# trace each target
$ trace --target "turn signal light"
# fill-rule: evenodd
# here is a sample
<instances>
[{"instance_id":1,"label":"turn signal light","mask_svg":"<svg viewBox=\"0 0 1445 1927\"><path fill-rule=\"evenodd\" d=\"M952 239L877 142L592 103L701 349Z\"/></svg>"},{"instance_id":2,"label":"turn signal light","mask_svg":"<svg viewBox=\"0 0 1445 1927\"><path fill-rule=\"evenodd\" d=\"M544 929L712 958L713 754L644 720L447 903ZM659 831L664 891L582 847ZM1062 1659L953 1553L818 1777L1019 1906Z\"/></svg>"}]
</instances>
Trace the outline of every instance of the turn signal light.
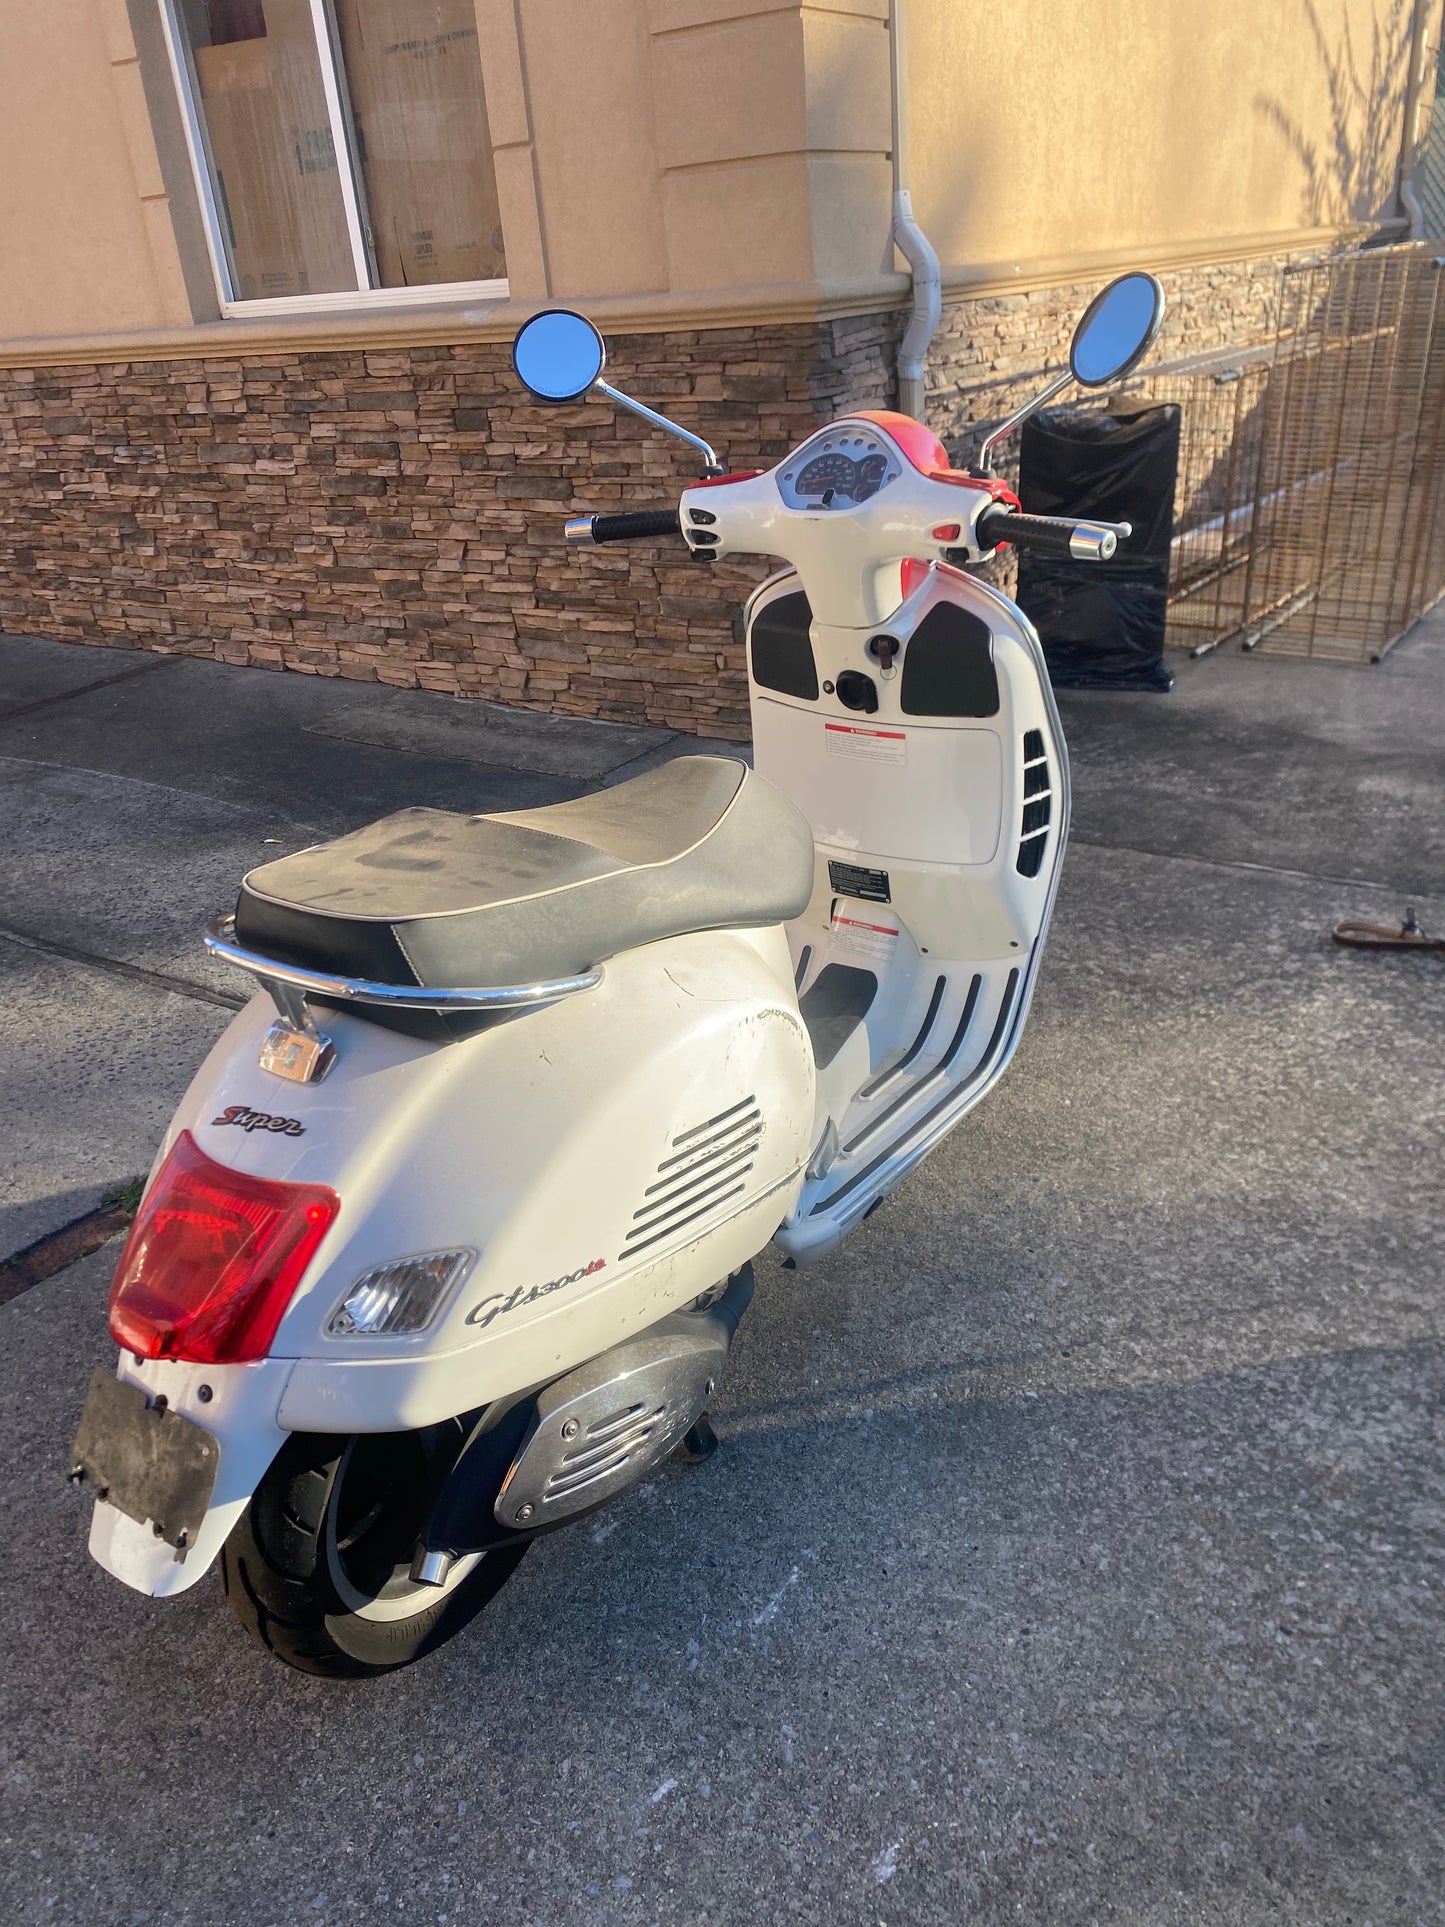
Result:
<instances>
[{"instance_id":1,"label":"turn signal light","mask_svg":"<svg viewBox=\"0 0 1445 1927\"><path fill-rule=\"evenodd\" d=\"M398 1260L365 1273L355 1281L326 1324L328 1336L410 1336L425 1329L471 1267L477 1253L467 1248Z\"/></svg>"},{"instance_id":2,"label":"turn signal light","mask_svg":"<svg viewBox=\"0 0 1445 1927\"><path fill-rule=\"evenodd\" d=\"M957 541L961 533L961 525L957 523L949 523L935 527L932 531L932 539L942 543L949 543Z\"/></svg>"},{"instance_id":3,"label":"turn signal light","mask_svg":"<svg viewBox=\"0 0 1445 1927\"><path fill-rule=\"evenodd\" d=\"M341 1207L338 1195L328 1187L262 1179L224 1166L205 1156L188 1131L181 1131L144 1199L121 1256L109 1299L110 1332L119 1346L143 1357L210 1363L244 1362L265 1357L303 1273Z\"/></svg>"}]
</instances>

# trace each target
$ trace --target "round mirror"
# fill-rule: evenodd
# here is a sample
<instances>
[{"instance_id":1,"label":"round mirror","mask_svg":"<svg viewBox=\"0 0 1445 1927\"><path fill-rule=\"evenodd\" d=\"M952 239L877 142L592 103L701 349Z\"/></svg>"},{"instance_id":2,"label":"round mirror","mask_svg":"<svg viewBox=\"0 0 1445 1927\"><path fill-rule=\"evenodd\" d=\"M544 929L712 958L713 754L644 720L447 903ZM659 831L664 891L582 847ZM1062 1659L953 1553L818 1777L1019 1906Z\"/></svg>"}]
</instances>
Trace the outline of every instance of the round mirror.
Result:
<instances>
[{"instance_id":1,"label":"round mirror","mask_svg":"<svg viewBox=\"0 0 1445 1927\"><path fill-rule=\"evenodd\" d=\"M514 339L512 358L517 376L536 399L555 402L571 401L582 397L600 377L605 361L604 343L596 328L580 314L565 310L548 310L535 315L524 324Z\"/></svg>"},{"instance_id":2,"label":"round mirror","mask_svg":"<svg viewBox=\"0 0 1445 1927\"><path fill-rule=\"evenodd\" d=\"M1133 368L1152 344L1164 315L1164 294L1159 281L1148 273L1134 272L1113 281L1094 298L1077 327L1070 350L1070 365L1074 378L1083 386L1096 387L1112 382Z\"/></svg>"}]
</instances>

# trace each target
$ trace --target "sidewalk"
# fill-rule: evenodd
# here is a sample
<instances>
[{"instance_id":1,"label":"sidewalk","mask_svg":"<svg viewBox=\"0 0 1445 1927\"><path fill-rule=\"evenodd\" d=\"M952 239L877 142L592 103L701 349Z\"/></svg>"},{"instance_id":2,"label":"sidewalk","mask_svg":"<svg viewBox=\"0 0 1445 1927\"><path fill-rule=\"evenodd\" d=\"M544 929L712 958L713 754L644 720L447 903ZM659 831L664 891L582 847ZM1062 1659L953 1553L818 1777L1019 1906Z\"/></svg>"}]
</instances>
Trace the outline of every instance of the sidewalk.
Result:
<instances>
[{"instance_id":1,"label":"sidewalk","mask_svg":"<svg viewBox=\"0 0 1445 1927\"><path fill-rule=\"evenodd\" d=\"M793 1276L766 1253L716 1414L723 1451L704 1469L671 1467L610 1511L540 1543L479 1625L424 1665L355 1692L286 1675L248 1645L209 1581L173 1603L128 1595L86 1560L83 1501L63 1483L85 1377L110 1358L103 1315L112 1246L0 1308L10 1558L0 1581L10 1649L0 1726L11 1742L0 1893L16 1925L186 1927L539 1922L605 1927L1147 1921L1151 1927L1424 1927L1440 1904L1439 1657L1445 1610L1441 1164L1445 975L1434 958L1349 954L1325 939L1340 918L1445 920L1445 614L1371 671L1224 655L1180 669L1173 696L1068 695L1062 705L1074 763L1075 830L1030 1028L1001 1087L825 1265ZM166 1116L244 986L205 959L195 935L251 863L412 802L483 811L554 800L697 746L691 739L483 711L428 696L33 642L0 641L0 1073L8 1122L1 1224L13 1250L146 1168Z\"/></svg>"}]
</instances>

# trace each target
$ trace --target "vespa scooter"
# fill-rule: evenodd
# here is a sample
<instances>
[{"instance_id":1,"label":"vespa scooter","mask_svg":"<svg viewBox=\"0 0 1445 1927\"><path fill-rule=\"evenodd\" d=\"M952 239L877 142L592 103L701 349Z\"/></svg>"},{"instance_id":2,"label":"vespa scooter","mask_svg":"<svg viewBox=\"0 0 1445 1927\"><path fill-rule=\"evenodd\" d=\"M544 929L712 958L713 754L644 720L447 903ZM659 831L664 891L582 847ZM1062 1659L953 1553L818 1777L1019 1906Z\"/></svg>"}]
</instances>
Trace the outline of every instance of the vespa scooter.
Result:
<instances>
[{"instance_id":1,"label":"vespa scooter","mask_svg":"<svg viewBox=\"0 0 1445 1927\"><path fill-rule=\"evenodd\" d=\"M708 444L603 383L604 343L582 316L552 309L521 328L513 363L537 402L573 402L598 391L692 443L708 471L668 509L574 519L567 541L680 540L698 557L766 553L787 564L749 598L745 630L756 762L690 755L608 790L542 809L477 816L416 808L254 869L205 941L260 986L207 1058L171 1121L116 1271L108 1310L120 1364L93 1377L74 1448L72 1477L95 1488L90 1551L117 1579L150 1596L186 1591L219 1559L225 1593L255 1639L294 1668L334 1676L376 1675L433 1650L487 1604L535 1538L612 1500L675 1452L698 1459L714 1444L706 1416L753 1288L751 1258L772 1239L797 1267L821 1260L997 1082L1022 1034L1057 885L1070 812L1067 755L1038 641L1022 612L967 570L1005 541L1106 562L1127 527L1026 516L986 462L959 473L928 429L901 414L860 411L819 429L769 471L724 474ZM1163 296L1152 276L1128 274L1095 299L1074 336L1071 377L1097 387L1128 372L1158 331Z\"/></svg>"}]
</instances>

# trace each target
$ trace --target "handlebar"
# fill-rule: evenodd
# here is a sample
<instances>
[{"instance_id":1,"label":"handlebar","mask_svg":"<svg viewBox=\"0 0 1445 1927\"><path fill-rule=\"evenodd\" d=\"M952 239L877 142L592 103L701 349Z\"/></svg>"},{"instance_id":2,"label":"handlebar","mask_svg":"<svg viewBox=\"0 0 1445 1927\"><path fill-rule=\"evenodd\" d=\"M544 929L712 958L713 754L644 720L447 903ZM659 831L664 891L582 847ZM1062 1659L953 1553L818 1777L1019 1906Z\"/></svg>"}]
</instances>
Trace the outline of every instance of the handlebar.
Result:
<instances>
[{"instance_id":1,"label":"handlebar","mask_svg":"<svg viewBox=\"0 0 1445 1927\"><path fill-rule=\"evenodd\" d=\"M605 542L646 539L681 535L680 511L675 507L609 515L594 515L568 519L564 529L565 541L572 546L588 546Z\"/></svg>"},{"instance_id":2,"label":"handlebar","mask_svg":"<svg viewBox=\"0 0 1445 1927\"><path fill-rule=\"evenodd\" d=\"M1081 561L1107 561L1114 556L1119 542L1133 533L1129 523L1111 523L1031 515L1009 510L1001 505L984 510L977 523L977 541L983 550L1007 541L1015 546Z\"/></svg>"},{"instance_id":3,"label":"handlebar","mask_svg":"<svg viewBox=\"0 0 1445 1927\"><path fill-rule=\"evenodd\" d=\"M1004 542L1077 561L1107 561L1114 556L1119 542L1133 533L1130 524L1024 514L999 504L985 509L977 522L976 541L984 552ZM682 533L680 511L677 507L615 514L596 514L569 519L563 529L569 546L589 546L611 542L679 537ZM958 559L966 559L970 551L957 551Z\"/></svg>"}]
</instances>

